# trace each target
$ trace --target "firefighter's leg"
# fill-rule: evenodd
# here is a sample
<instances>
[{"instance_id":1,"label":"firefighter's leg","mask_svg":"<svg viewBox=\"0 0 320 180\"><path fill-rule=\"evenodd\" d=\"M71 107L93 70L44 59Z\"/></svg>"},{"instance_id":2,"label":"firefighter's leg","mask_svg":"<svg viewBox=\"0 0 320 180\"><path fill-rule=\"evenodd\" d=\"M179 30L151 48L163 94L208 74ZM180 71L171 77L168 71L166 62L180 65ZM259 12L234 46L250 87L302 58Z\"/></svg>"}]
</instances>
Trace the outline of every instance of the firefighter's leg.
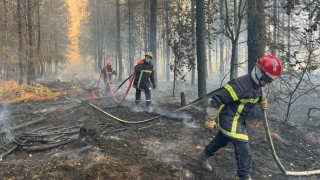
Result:
<instances>
[{"instance_id":1,"label":"firefighter's leg","mask_svg":"<svg viewBox=\"0 0 320 180\"><path fill-rule=\"evenodd\" d=\"M106 83L106 88L105 93L106 97L109 93L110 92L108 83Z\"/></svg>"},{"instance_id":2,"label":"firefighter's leg","mask_svg":"<svg viewBox=\"0 0 320 180\"><path fill-rule=\"evenodd\" d=\"M232 144L233 143L235 150L235 156L237 163L238 168L237 170L237 174L240 178L241 180L244 179L244 180L251 179L250 174L252 170L252 155L249 147L249 143L235 140L231 140Z\"/></svg>"},{"instance_id":3,"label":"firefighter's leg","mask_svg":"<svg viewBox=\"0 0 320 180\"><path fill-rule=\"evenodd\" d=\"M106 83L106 88L105 93L106 97L108 94L109 96L111 92L110 88L109 83ZM112 84L110 81L110 86Z\"/></svg>"},{"instance_id":4,"label":"firefighter's leg","mask_svg":"<svg viewBox=\"0 0 320 180\"><path fill-rule=\"evenodd\" d=\"M198 154L197 155L198 162L200 163L203 168L207 171L212 171L212 168L209 163L208 160L209 157L214 155L216 151L220 149L221 148L226 146L230 140L223 135L221 131L219 131L216 137L205 147L204 151Z\"/></svg>"},{"instance_id":5,"label":"firefighter's leg","mask_svg":"<svg viewBox=\"0 0 320 180\"><path fill-rule=\"evenodd\" d=\"M151 110L151 107L150 106L152 102L151 99L151 90L148 89L145 91L146 103L147 110Z\"/></svg>"},{"instance_id":6,"label":"firefighter's leg","mask_svg":"<svg viewBox=\"0 0 320 180\"><path fill-rule=\"evenodd\" d=\"M135 97L136 97L135 101L136 107L139 107L139 104L141 100L141 90L137 89L136 88L136 92Z\"/></svg>"},{"instance_id":7,"label":"firefighter's leg","mask_svg":"<svg viewBox=\"0 0 320 180\"><path fill-rule=\"evenodd\" d=\"M213 156L217 150L218 151L221 148L225 147L228 143L231 140L229 139L223 135L221 131L219 131L216 137L205 147L204 152L206 154L210 156Z\"/></svg>"}]
</instances>

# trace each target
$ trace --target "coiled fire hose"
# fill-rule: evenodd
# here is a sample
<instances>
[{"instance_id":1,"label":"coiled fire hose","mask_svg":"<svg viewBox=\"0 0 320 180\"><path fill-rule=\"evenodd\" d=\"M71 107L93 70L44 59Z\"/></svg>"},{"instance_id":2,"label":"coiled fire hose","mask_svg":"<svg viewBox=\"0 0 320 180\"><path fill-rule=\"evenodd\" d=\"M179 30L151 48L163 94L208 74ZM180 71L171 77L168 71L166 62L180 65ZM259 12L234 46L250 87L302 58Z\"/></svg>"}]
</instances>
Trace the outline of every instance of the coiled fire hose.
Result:
<instances>
[{"instance_id":1,"label":"coiled fire hose","mask_svg":"<svg viewBox=\"0 0 320 180\"><path fill-rule=\"evenodd\" d=\"M286 171L283 166L278 157L275 150L271 135L269 129L267 117L266 110L261 109L263 110L263 112L264 126L268 142L269 143L272 156L282 173L289 176L289 175L294 176L306 176L320 174L320 170L304 171ZM262 100L266 99L263 87L262 89Z\"/></svg>"}]
</instances>

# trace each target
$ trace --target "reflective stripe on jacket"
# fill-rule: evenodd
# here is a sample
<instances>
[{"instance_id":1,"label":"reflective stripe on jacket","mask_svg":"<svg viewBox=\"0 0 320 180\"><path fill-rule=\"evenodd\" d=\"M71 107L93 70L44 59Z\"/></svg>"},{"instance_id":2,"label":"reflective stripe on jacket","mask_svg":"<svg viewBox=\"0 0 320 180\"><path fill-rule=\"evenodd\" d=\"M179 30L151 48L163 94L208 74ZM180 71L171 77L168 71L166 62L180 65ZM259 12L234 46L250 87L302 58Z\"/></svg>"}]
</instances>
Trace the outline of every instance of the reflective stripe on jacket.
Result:
<instances>
[{"instance_id":1,"label":"reflective stripe on jacket","mask_svg":"<svg viewBox=\"0 0 320 180\"><path fill-rule=\"evenodd\" d=\"M261 94L261 87L255 84L255 83L249 74L239 77L227 83L222 90L219 91L214 94L210 103L211 106L219 109L218 124L218 128L223 134L229 138L238 140L243 141L249 141L248 136L246 130L246 124L245 120L251 108L259 101Z\"/></svg>"},{"instance_id":2,"label":"reflective stripe on jacket","mask_svg":"<svg viewBox=\"0 0 320 180\"><path fill-rule=\"evenodd\" d=\"M133 83L133 87L142 91L149 90L153 89L152 88L152 84L156 83L155 82L154 77L154 67L152 63L151 62L147 62L144 60L142 60L138 62L138 63L134 68L136 73L135 78Z\"/></svg>"}]
</instances>

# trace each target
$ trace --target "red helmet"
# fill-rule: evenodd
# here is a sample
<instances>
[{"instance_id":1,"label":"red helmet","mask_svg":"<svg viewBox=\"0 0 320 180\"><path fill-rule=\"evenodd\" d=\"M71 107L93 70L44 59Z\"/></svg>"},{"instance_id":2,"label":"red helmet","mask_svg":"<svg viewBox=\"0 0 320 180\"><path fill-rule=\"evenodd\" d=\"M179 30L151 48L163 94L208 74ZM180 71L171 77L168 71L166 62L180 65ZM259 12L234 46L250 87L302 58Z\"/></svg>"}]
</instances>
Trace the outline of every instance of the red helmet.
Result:
<instances>
[{"instance_id":1,"label":"red helmet","mask_svg":"<svg viewBox=\"0 0 320 180\"><path fill-rule=\"evenodd\" d=\"M107 65L112 66L112 63L110 62L108 62Z\"/></svg>"},{"instance_id":2,"label":"red helmet","mask_svg":"<svg viewBox=\"0 0 320 180\"><path fill-rule=\"evenodd\" d=\"M275 79L281 74L282 70L282 66L280 60L276 57L272 55L267 55L258 59L257 62L256 66L261 70L269 77L274 80Z\"/></svg>"}]
</instances>

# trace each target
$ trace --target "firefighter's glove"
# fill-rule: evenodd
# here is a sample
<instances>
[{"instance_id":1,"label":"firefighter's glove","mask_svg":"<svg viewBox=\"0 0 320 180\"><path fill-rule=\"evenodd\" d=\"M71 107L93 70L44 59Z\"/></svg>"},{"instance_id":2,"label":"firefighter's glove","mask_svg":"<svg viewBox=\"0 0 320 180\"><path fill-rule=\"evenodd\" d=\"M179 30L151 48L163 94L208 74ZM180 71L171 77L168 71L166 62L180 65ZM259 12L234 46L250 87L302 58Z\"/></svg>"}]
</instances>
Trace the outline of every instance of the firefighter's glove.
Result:
<instances>
[{"instance_id":1,"label":"firefighter's glove","mask_svg":"<svg viewBox=\"0 0 320 180\"><path fill-rule=\"evenodd\" d=\"M215 128L216 130L218 128L216 123L215 120L209 121L208 119L205 123L205 128L211 131Z\"/></svg>"},{"instance_id":2,"label":"firefighter's glove","mask_svg":"<svg viewBox=\"0 0 320 180\"><path fill-rule=\"evenodd\" d=\"M266 98L260 102L260 105L263 110L267 110L268 108L268 102Z\"/></svg>"},{"instance_id":3,"label":"firefighter's glove","mask_svg":"<svg viewBox=\"0 0 320 180\"><path fill-rule=\"evenodd\" d=\"M214 108L210 106L211 107L209 107L206 109L207 113L206 117L205 128L209 130L214 130L212 129L217 128L217 125L215 121L217 119L218 115L218 109Z\"/></svg>"},{"instance_id":4,"label":"firefighter's glove","mask_svg":"<svg viewBox=\"0 0 320 180\"><path fill-rule=\"evenodd\" d=\"M157 88L156 87L156 84L153 84L153 89Z\"/></svg>"}]
</instances>

